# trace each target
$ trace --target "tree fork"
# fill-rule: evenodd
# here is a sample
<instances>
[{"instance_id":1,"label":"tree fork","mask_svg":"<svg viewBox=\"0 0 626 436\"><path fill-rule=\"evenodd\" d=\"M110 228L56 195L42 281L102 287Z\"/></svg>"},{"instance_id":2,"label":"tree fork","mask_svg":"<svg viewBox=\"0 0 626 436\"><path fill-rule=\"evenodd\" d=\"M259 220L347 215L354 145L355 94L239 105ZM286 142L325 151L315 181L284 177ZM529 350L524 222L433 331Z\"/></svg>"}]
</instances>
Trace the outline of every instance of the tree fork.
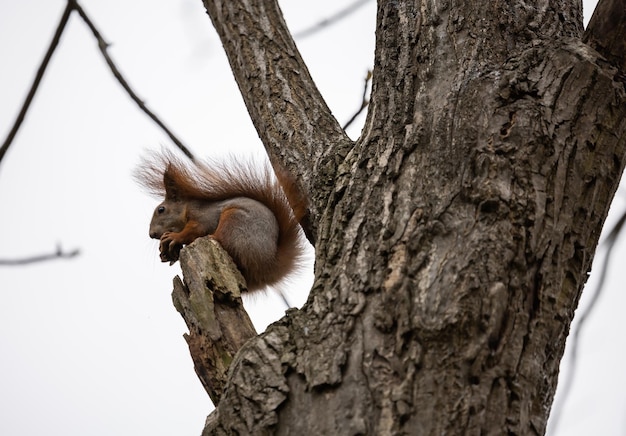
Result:
<instances>
[{"instance_id":1,"label":"tree fork","mask_svg":"<svg viewBox=\"0 0 626 436\"><path fill-rule=\"evenodd\" d=\"M251 116L270 155L304 182L301 187L310 194L317 243L315 281L308 302L248 342L233 361L224 394L216 411L209 417L204 434L542 434L545 429L567 333L591 263L603 223L626 161L626 100L623 83L615 80L616 59L611 66L582 41L582 12L578 1L544 2L463 2L379 1L372 97L362 137L355 143L347 142L316 92L274 2L204 2L223 43ZM301 167L290 164L304 158Z\"/></svg>"}]
</instances>

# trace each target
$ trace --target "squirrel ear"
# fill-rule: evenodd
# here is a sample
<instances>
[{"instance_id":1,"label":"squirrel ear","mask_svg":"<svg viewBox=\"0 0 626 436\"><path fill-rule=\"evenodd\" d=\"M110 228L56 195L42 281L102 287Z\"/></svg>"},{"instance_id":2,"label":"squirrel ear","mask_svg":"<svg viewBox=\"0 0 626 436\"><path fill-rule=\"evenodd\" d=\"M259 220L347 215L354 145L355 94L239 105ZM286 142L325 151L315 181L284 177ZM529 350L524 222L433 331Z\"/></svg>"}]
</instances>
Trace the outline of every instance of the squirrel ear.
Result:
<instances>
[{"instance_id":1,"label":"squirrel ear","mask_svg":"<svg viewBox=\"0 0 626 436\"><path fill-rule=\"evenodd\" d=\"M178 188L175 182L175 178L171 172L171 167L168 167L163 174L163 182L165 190L165 198L169 200L177 200L179 196Z\"/></svg>"}]
</instances>

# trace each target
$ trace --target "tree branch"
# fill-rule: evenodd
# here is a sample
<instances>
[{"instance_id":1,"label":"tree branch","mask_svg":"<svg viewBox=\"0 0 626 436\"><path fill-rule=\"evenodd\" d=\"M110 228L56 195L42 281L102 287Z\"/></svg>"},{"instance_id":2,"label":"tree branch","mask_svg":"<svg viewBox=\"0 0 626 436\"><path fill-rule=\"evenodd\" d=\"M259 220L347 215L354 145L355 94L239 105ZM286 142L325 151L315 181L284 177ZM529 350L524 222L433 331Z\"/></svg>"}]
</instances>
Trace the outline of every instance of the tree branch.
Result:
<instances>
[{"instance_id":1,"label":"tree branch","mask_svg":"<svg viewBox=\"0 0 626 436\"><path fill-rule=\"evenodd\" d=\"M357 0L337 12L331 16L322 20L315 24L298 32L294 33L293 37L298 40L303 39L320 31L329 26L330 26L343 19L355 12L362 6L363 6L371 0Z\"/></svg>"},{"instance_id":2,"label":"tree branch","mask_svg":"<svg viewBox=\"0 0 626 436\"><path fill-rule=\"evenodd\" d=\"M180 262L184 278L184 282L177 276L174 280L174 289L172 296L175 307L184 319L189 329L189 334L184 335L189 347L196 373L215 406L219 403L227 378L228 369L236 353L246 341L257 334L242 304L241 291L245 290L245 281L229 256L216 242L209 238L199 238L181 251Z\"/></svg>"},{"instance_id":3,"label":"tree branch","mask_svg":"<svg viewBox=\"0 0 626 436\"><path fill-rule=\"evenodd\" d=\"M626 80L626 7L623 0L600 0L597 5L587 28L584 34L583 41L600 53L612 64L620 70L619 74L622 81Z\"/></svg>"},{"instance_id":4,"label":"tree branch","mask_svg":"<svg viewBox=\"0 0 626 436\"><path fill-rule=\"evenodd\" d=\"M93 34L97 41L99 49L106 62L114 76L129 96L147 116L163 130L177 147L188 157L194 161L194 155L162 121L148 108L143 100L137 95L123 76L107 52L109 45L104 39L99 31L81 6L74 0L70 0L69 3L74 3L74 7Z\"/></svg>"},{"instance_id":5,"label":"tree branch","mask_svg":"<svg viewBox=\"0 0 626 436\"><path fill-rule=\"evenodd\" d=\"M294 175L301 197L310 198L310 224L315 227L319 209L326 203L332 184L326 183L334 178L352 143L331 113L309 74L282 16L280 9L276 1L258 0L223 0L211 1L205 0L204 5L219 35L252 120L275 168L284 168Z\"/></svg>"},{"instance_id":6,"label":"tree branch","mask_svg":"<svg viewBox=\"0 0 626 436\"><path fill-rule=\"evenodd\" d=\"M62 246L57 246L56 252L49 254L39 255L26 258L18 259L0 259L0 265L12 266L29 264L42 262L55 259L62 258L72 258L78 256L81 252L77 249L73 250L69 252L64 252L61 247Z\"/></svg>"},{"instance_id":7,"label":"tree branch","mask_svg":"<svg viewBox=\"0 0 626 436\"><path fill-rule=\"evenodd\" d=\"M0 162L1 162L14 139L22 123L31 104L44 75L50 60L59 42L73 9L73 1L68 1L51 42L42 62L39 67L30 89L17 117L0 150Z\"/></svg>"},{"instance_id":8,"label":"tree branch","mask_svg":"<svg viewBox=\"0 0 626 436\"><path fill-rule=\"evenodd\" d=\"M347 122L342 126L345 131L354 121L358 116L369 104L368 96L367 93L369 82L372 76L372 72L373 71L369 70L364 81L364 85L362 99L360 107Z\"/></svg>"},{"instance_id":9,"label":"tree branch","mask_svg":"<svg viewBox=\"0 0 626 436\"><path fill-rule=\"evenodd\" d=\"M57 47L70 16L73 10L76 10L97 39L99 48L107 64L118 81L131 98L148 117L152 119L170 138L179 149L192 160L194 160L193 154L145 104L136 94L122 75L117 67L106 51L109 45L105 42L100 33L86 13L78 3L77 0L68 0L66 7L47 51L42 62L39 67L32 85L13 125L3 144L0 148L0 163L13 141L23 122L40 84L52 56Z\"/></svg>"},{"instance_id":10,"label":"tree branch","mask_svg":"<svg viewBox=\"0 0 626 436\"><path fill-rule=\"evenodd\" d=\"M580 343L581 333L586 325L587 320L597 305L599 298L605 289L606 279L614 247L617 240L624 227L626 220L626 212L624 212L605 239L600 245L606 245L606 252L601 264L599 279L595 291L584 310L577 317L577 323L569 340L569 349L570 361L566 379L560 384L560 399L558 403L554 405L551 414L551 432L556 433L565 405L568 400L570 391L574 384L575 377L578 363L578 351Z\"/></svg>"}]
</instances>

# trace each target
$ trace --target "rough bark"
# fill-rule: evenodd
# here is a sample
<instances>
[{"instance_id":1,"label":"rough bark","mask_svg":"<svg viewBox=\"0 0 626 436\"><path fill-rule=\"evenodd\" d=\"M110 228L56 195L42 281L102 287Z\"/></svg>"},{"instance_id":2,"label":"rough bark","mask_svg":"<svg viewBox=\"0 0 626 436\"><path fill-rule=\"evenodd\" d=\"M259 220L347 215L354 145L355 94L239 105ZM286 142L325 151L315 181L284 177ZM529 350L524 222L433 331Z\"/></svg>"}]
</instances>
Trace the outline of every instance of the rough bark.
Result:
<instances>
[{"instance_id":1,"label":"rough bark","mask_svg":"<svg viewBox=\"0 0 626 436\"><path fill-rule=\"evenodd\" d=\"M298 177L293 179L303 195L310 198L310 211L305 220L304 230L310 240L314 240L315 228L321 213L318 207L326 204L325 200L333 186L335 170L353 144L331 113L312 80L306 67L285 24L277 2L258 0L251 1L207 0L203 2L222 41L234 74L254 125L266 147L270 160L279 174L285 169Z\"/></svg>"},{"instance_id":2,"label":"rough bark","mask_svg":"<svg viewBox=\"0 0 626 436\"><path fill-rule=\"evenodd\" d=\"M626 4L621 0L602 0L598 4L584 35L584 42L597 51L609 61L612 65L616 66L620 74L620 80L626 81L626 55L626 37Z\"/></svg>"},{"instance_id":3,"label":"rough bark","mask_svg":"<svg viewBox=\"0 0 626 436\"><path fill-rule=\"evenodd\" d=\"M299 177L310 196L316 243L315 282L308 302L247 343L234 359L223 396L203 434L416 434L544 434L567 333L593 257L600 231L626 161L626 98L615 60L608 62L582 41L582 12L578 1L379 1L374 75L371 103L362 137L353 145L342 135L313 85L273 1L204 1L221 38L249 111L272 158Z\"/></svg>"},{"instance_id":4,"label":"rough bark","mask_svg":"<svg viewBox=\"0 0 626 436\"><path fill-rule=\"evenodd\" d=\"M174 290L172 294L174 305L185 321L189 329L189 334L184 335L189 347L197 375L214 404L218 405L227 380L228 369L236 353L246 341L257 334L242 304L241 294L246 288L244 279L227 253L211 238L199 238L180 252L180 263L184 278L184 282L177 276L174 280Z\"/></svg>"}]
</instances>

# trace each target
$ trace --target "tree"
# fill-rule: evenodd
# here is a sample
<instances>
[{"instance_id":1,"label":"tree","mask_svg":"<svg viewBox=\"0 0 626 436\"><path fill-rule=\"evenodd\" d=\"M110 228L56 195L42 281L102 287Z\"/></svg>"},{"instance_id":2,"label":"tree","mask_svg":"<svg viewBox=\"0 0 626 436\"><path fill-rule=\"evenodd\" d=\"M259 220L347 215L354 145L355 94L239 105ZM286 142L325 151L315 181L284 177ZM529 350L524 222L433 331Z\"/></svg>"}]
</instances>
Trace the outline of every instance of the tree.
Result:
<instances>
[{"instance_id":1,"label":"tree","mask_svg":"<svg viewBox=\"0 0 626 436\"><path fill-rule=\"evenodd\" d=\"M545 431L567 333L593 258L600 231L625 164L626 100L624 90L624 10L617 0L601 1L587 30L583 32L580 2L464 2L378 1L377 38L371 102L362 136L354 143L344 133L315 88L275 2L255 1L203 2L219 34L252 119L274 166L290 171L309 200L309 213L302 226L316 249L315 281L308 302L247 343L232 362L228 381L214 413L208 419L204 434L541 434Z\"/></svg>"}]
</instances>

